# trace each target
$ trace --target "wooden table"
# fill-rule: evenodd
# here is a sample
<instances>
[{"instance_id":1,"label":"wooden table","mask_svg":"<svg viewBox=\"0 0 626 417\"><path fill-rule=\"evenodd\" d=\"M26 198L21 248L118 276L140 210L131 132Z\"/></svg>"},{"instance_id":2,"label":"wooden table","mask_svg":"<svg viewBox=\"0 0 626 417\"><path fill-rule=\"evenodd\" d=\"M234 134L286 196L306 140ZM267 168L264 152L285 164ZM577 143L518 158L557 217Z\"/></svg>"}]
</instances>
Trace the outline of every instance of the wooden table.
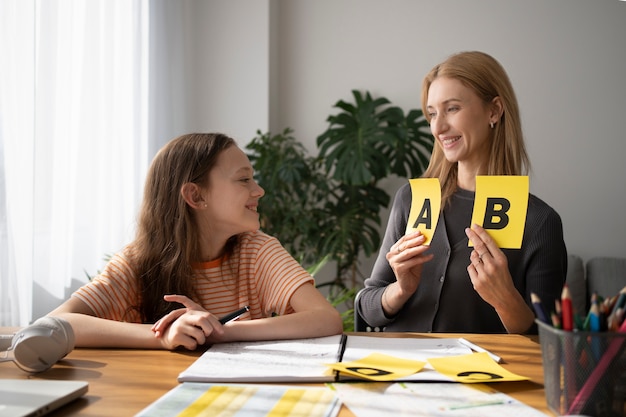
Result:
<instances>
[{"instance_id":1,"label":"wooden table","mask_svg":"<svg viewBox=\"0 0 626 417\"><path fill-rule=\"evenodd\" d=\"M102 416L117 415L130 416L137 413L177 385L177 375L200 356L201 352L112 349L90 349L80 348L74 350L65 358L47 371L33 375L29 375L10 362L0 363L0 378L82 380L89 382L89 391L84 397L52 413L53 416ZM491 384L497 389L551 416L553 415L547 408L543 386L543 372L540 346L537 338L518 335L441 334L392 333L367 333L368 336L377 335L384 337L463 337L503 358L503 367L512 372L530 378L530 381L504 382ZM354 416L344 405L340 413L341 417ZM7 329L0 328L0 334L7 334Z\"/></svg>"}]
</instances>

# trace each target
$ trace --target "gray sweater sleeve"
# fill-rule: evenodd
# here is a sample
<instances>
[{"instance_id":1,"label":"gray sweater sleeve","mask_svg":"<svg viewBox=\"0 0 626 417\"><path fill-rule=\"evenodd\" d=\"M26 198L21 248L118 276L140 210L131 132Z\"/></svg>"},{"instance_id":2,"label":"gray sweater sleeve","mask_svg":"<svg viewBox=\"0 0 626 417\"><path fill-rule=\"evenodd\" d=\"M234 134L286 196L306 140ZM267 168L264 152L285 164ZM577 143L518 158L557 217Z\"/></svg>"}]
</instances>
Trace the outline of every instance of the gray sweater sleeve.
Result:
<instances>
[{"instance_id":1,"label":"gray sweater sleeve","mask_svg":"<svg viewBox=\"0 0 626 417\"><path fill-rule=\"evenodd\" d=\"M355 307L367 323L372 326L383 327L394 320L387 318L382 308L381 300L382 294L387 285L396 281L396 277L387 260L386 255L391 247L405 232L411 205L411 189L409 184L407 183L396 192L390 213L387 226L380 249L371 274L369 278L365 280L365 288L362 292L359 298L359 303Z\"/></svg>"}]
</instances>

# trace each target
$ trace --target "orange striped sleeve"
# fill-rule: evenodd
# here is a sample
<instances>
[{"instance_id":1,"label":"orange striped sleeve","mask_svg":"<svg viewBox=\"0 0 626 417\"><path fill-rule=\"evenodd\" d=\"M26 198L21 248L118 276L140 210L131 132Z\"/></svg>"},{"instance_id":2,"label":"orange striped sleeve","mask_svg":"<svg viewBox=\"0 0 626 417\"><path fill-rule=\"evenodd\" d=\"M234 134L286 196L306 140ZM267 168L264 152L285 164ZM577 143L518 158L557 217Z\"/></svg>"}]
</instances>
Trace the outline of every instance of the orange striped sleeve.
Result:
<instances>
[{"instance_id":1,"label":"orange striped sleeve","mask_svg":"<svg viewBox=\"0 0 626 417\"><path fill-rule=\"evenodd\" d=\"M254 266L259 296L264 302L263 308L267 311L281 315L293 312L290 303L291 296L300 286L306 283L314 284L314 279L282 246L277 239L258 232L255 236L263 242L255 258L250 260Z\"/></svg>"},{"instance_id":2,"label":"orange striped sleeve","mask_svg":"<svg viewBox=\"0 0 626 417\"><path fill-rule=\"evenodd\" d=\"M138 305L138 291L137 278L132 266L132 251L128 246L120 253L114 255L100 274L92 278L92 280L74 292L72 296L78 298L89 306L94 312L97 317L120 321L140 322L139 314L135 311L129 313L130 307Z\"/></svg>"}]
</instances>

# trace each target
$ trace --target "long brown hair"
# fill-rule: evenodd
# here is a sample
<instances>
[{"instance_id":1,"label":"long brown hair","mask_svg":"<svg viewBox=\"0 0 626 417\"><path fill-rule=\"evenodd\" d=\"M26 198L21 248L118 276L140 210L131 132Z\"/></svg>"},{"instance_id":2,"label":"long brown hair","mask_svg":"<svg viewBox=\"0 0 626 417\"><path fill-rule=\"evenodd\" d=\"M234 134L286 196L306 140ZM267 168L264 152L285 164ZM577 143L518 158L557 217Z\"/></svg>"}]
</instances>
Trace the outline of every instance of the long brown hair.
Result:
<instances>
[{"instance_id":1,"label":"long brown hair","mask_svg":"<svg viewBox=\"0 0 626 417\"><path fill-rule=\"evenodd\" d=\"M427 108L429 89L433 81L439 77L444 77L456 79L475 92L486 104L491 102L496 97L500 97L503 107L503 112L501 118L494 126L486 175L524 175L530 170L530 162L525 147L522 131L518 104L514 90L506 72L499 62L486 53L475 51L456 53L433 68L425 77L422 84L421 103L424 114L430 123ZM439 178L442 189L442 208L457 187L458 163L448 162L444 155L441 145L436 139L429 165L423 175L424 177Z\"/></svg>"},{"instance_id":2,"label":"long brown hair","mask_svg":"<svg viewBox=\"0 0 626 417\"><path fill-rule=\"evenodd\" d=\"M235 140L225 135L213 133L196 133L181 136L172 140L157 153L149 169L145 184L142 206L139 214L135 245L138 255L138 268L136 272L140 282L141 299L138 308L144 322L152 323L174 307L162 299L165 294L180 294L193 298L194 293L191 262L199 260L200 254L199 244L200 237L191 208L186 204L181 194L181 188L186 183L192 182L203 186L207 185L209 171L215 166L218 156L229 147L236 146ZM234 238L228 243L227 252L232 250Z\"/></svg>"}]
</instances>

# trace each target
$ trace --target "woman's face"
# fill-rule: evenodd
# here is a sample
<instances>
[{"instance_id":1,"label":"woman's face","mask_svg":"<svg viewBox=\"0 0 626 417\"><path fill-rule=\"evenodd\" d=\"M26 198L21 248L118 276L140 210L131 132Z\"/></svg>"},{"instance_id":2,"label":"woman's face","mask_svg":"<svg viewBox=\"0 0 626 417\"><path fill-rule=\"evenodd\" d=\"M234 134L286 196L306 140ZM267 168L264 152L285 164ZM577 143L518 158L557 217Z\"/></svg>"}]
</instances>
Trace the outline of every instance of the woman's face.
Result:
<instances>
[{"instance_id":1,"label":"woman's face","mask_svg":"<svg viewBox=\"0 0 626 417\"><path fill-rule=\"evenodd\" d=\"M253 178L253 169L249 160L243 151L236 146L232 146L221 152L216 164L210 172L206 200L207 204L206 213L212 234L220 236L226 239L240 233L260 229L259 216L257 212L258 201L265 193Z\"/></svg>"},{"instance_id":2,"label":"woman's face","mask_svg":"<svg viewBox=\"0 0 626 417\"><path fill-rule=\"evenodd\" d=\"M483 102L473 90L467 87L457 79L442 77L434 80L428 89L427 110L429 115L432 134L440 144L446 158L450 162L457 162L471 166L479 167L485 162L489 155L490 123L495 120L490 107Z\"/></svg>"}]
</instances>

